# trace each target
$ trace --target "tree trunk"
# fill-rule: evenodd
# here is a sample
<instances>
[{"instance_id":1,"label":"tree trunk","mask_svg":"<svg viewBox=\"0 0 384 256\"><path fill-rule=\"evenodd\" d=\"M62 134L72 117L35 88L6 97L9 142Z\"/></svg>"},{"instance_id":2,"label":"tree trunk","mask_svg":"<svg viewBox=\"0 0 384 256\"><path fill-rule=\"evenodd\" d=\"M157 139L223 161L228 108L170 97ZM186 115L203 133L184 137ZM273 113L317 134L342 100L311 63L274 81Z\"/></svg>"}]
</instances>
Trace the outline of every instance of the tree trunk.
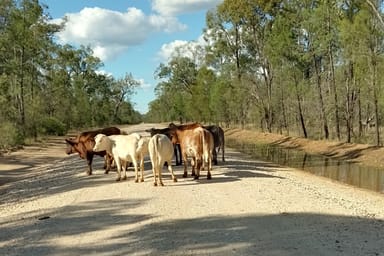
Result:
<instances>
[{"instance_id":1,"label":"tree trunk","mask_svg":"<svg viewBox=\"0 0 384 256\"><path fill-rule=\"evenodd\" d=\"M338 96L335 79L334 61L333 56L332 42L330 41L328 44L329 68L330 66L330 78L331 88L333 89L334 99L335 122L336 128L336 135L339 141L341 139L340 130L339 106L338 100ZM332 36L332 34L331 27L332 29L330 10L329 11L330 6L331 5L327 4L328 11L327 22L327 31L329 36Z\"/></svg>"},{"instance_id":2,"label":"tree trunk","mask_svg":"<svg viewBox=\"0 0 384 256\"><path fill-rule=\"evenodd\" d=\"M334 101L335 117L336 133L338 140L341 140L340 127L339 107L337 106L339 105L338 100L338 96L336 84L335 79L335 75L333 59L333 55L332 51L331 46L329 46L329 50L330 66L331 76L330 80L331 82L331 86L333 90L334 96Z\"/></svg>"},{"instance_id":3,"label":"tree trunk","mask_svg":"<svg viewBox=\"0 0 384 256\"><path fill-rule=\"evenodd\" d=\"M356 95L353 84L354 78L353 64L349 63L346 73L346 114L347 142L350 143L352 139L353 128L354 104L354 103L356 99Z\"/></svg>"},{"instance_id":4,"label":"tree trunk","mask_svg":"<svg viewBox=\"0 0 384 256\"><path fill-rule=\"evenodd\" d=\"M325 139L329 139L329 130L327 121L326 116L325 110L323 97L322 93L321 78L318 62L315 55L313 56L315 69L316 75L316 83L318 91L318 95L320 108L320 116L323 127L323 128Z\"/></svg>"},{"instance_id":5,"label":"tree trunk","mask_svg":"<svg viewBox=\"0 0 384 256\"><path fill-rule=\"evenodd\" d=\"M308 137L306 127L303 113L302 109L301 100L302 102L301 97L298 88L298 82L296 78L297 77L294 77L295 83L295 89L297 102L298 106L299 116L300 122L304 137L306 138Z\"/></svg>"}]
</instances>

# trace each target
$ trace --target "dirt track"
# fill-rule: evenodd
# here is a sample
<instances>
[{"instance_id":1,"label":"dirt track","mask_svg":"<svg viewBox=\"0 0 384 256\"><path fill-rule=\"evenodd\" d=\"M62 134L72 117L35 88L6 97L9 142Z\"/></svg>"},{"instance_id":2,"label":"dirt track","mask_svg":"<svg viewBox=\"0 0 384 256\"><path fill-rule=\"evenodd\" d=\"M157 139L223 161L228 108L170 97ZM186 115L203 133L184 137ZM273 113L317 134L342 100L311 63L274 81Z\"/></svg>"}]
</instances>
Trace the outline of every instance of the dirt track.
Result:
<instances>
[{"instance_id":1,"label":"dirt track","mask_svg":"<svg viewBox=\"0 0 384 256\"><path fill-rule=\"evenodd\" d=\"M212 180L207 180L203 177L198 181L181 177L182 167L174 167L179 182L173 183L164 168L164 187L153 187L150 163L146 160L145 183L134 183L132 170L128 174L128 181L115 182L115 173L103 174L101 158L95 158L94 175L85 176L86 162L76 156L64 156L64 145L51 144L45 149L33 149L39 157L23 159L17 154L0 159L0 198L0 255L384 255L384 200L383 195L347 186L301 172L252 159L228 148L225 162L214 167ZM128 131L141 131L152 125L131 126ZM17 176L20 171L25 179Z\"/></svg>"}]
</instances>

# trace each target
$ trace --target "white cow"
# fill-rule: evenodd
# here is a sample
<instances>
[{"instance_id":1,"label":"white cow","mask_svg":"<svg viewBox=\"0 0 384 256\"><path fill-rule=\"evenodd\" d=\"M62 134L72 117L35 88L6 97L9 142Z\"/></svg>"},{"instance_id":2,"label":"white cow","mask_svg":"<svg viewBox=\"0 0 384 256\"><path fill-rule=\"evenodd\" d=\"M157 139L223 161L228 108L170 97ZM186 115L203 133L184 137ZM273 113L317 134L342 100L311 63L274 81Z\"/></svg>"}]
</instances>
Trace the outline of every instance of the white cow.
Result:
<instances>
[{"instance_id":1,"label":"white cow","mask_svg":"<svg viewBox=\"0 0 384 256\"><path fill-rule=\"evenodd\" d=\"M173 145L171 141L166 135L162 134L157 134L150 138L148 145L148 149L151 161L154 178L154 186L158 186L157 179L159 180L159 185L164 186L162 180L162 176L161 171L166 161L167 163L168 169L172 176L173 181L176 182L177 180L173 172L172 165L172 161L174 150Z\"/></svg>"},{"instance_id":2,"label":"white cow","mask_svg":"<svg viewBox=\"0 0 384 256\"><path fill-rule=\"evenodd\" d=\"M117 171L118 175L116 181L118 181L127 179L126 170L127 165L128 167L128 162L132 162L134 166L135 170L135 182L138 182L138 172L139 164L140 162L141 176L141 181L144 182L144 177L143 173L144 169L144 159L143 159L145 152L147 152L147 140L143 139L138 133L133 133L128 135L113 135L107 136L103 134L99 134L95 136L95 146L93 147L93 151L106 151L112 155L114 159L115 163L117 167ZM121 177L121 171L123 168L123 177Z\"/></svg>"}]
</instances>

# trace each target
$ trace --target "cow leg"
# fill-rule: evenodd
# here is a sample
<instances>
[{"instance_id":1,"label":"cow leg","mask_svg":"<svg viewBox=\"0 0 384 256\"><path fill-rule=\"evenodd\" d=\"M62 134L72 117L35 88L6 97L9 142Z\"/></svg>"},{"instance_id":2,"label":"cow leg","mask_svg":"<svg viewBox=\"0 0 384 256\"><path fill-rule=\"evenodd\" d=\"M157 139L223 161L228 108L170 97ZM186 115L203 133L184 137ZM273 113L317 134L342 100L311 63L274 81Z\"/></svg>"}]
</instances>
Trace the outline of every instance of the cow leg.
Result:
<instances>
[{"instance_id":1,"label":"cow leg","mask_svg":"<svg viewBox=\"0 0 384 256\"><path fill-rule=\"evenodd\" d=\"M164 186L162 179L162 167L163 169L162 165L159 165L158 168L158 175L159 185Z\"/></svg>"},{"instance_id":2,"label":"cow leg","mask_svg":"<svg viewBox=\"0 0 384 256\"><path fill-rule=\"evenodd\" d=\"M88 152L87 152L86 156L88 167L88 171L86 172L88 175L92 175L92 170L93 154Z\"/></svg>"},{"instance_id":3,"label":"cow leg","mask_svg":"<svg viewBox=\"0 0 384 256\"><path fill-rule=\"evenodd\" d=\"M124 160L119 160L120 162L121 168L123 172L123 174L121 180L127 180L127 175L128 161Z\"/></svg>"},{"instance_id":4,"label":"cow leg","mask_svg":"<svg viewBox=\"0 0 384 256\"><path fill-rule=\"evenodd\" d=\"M135 174L135 181L137 184L139 180L138 179L138 167L139 169L137 159L133 158L132 157L133 166L134 164Z\"/></svg>"},{"instance_id":5,"label":"cow leg","mask_svg":"<svg viewBox=\"0 0 384 256\"><path fill-rule=\"evenodd\" d=\"M182 157L181 148L180 144L175 144L174 147L175 163L177 166L182 164Z\"/></svg>"},{"instance_id":6,"label":"cow leg","mask_svg":"<svg viewBox=\"0 0 384 256\"><path fill-rule=\"evenodd\" d=\"M195 180L199 179L201 167L202 165L202 159L196 158L195 162L196 168L196 173L194 177Z\"/></svg>"},{"instance_id":7,"label":"cow leg","mask_svg":"<svg viewBox=\"0 0 384 256\"><path fill-rule=\"evenodd\" d=\"M215 146L212 151L213 155L213 162L216 166L218 164L217 157L217 152Z\"/></svg>"},{"instance_id":8,"label":"cow leg","mask_svg":"<svg viewBox=\"0 0 384 256\"><path fill-rule=\"evenodd\" d=\"M104 157L105 159L105 165L104 163L105 172L103 173L108 174L111 169L112 164L113 160L113 157L107 153L106 154Z\"/></svg>"},{"instance_id":9,"label":"cow leg","mask_svg":"<svg viewBox=\"0 0 384 256\"><path fill-rule=\"evenodd\" d=\"M116 181L120 181L121 179L121 171L122 165L120 159L119 159L115 157L114 159L117 169L117 176Z\"/></svg>"},{"instance_id":10,"label":"cow leg","mask_svg":"<svg viewBox=\"0 0 384 256\"><path fill-rule=\"evenodd\" d=\"M184 166L184 170L183 177L186 178L187 176L187 167L188 163L186 157L187 156L183 156Z\"/></svg>"},{"instance_id":11,"label":"cow leg","mask_svg":"<svg viewBox=\"0 0 384 256\"><path fill-rule=\"evenodd\" d=\"M225 158L224 156L225 150L224 149L224 145L223 143L221 150L222 148L222 161L225 162Z\"/></svg>"},{"instance_id":12,"label":"cow leg","mask_svg":"<svg viewBox=\"0 0 384 256\"><path fill-rule=\"evenodd\" d=\"M173 181L176 182L177 182L177 179L174 174L173 169L171 165L168 165L168 171L171 173Z\"/></svg>"},{"instance_id":13,"label":"cow leg","mask_svg":"<svg viewBox=\"0 0 384 256\"><path fill-rule=\"evenodd\" d=\"M153 165L152 168L154 178L154 182L153 185L156 186L157 186L157 179L156 174L157 172L154 164L151 165Z\"/></svg>"},{"instance_id":14,"label":"cow leg","mask_svg":"<svg viewBox=\"0 0 384 256\"><path fill-rule=\"evenodd\" d=\"M191 176L195 176L196 175L195 170L195 169L197 162L196 157L192 157L192 158L191 162L192 170Z\"/></svg>"},{"instance_id":15,"label":"cow leg","mask_svg":"<svg viewBox=\"0 0 384 256\"><path fill-rule=\"evenodd\" d=\"M212 162L211 158L208 159L208 163L207 178L208 180L211 179L211 172L212 166Z\"/></svg>"},{"instance_id":16,"label":"cow leg","mask_svg":"<svg viewBox=\"0 0 384 256\"><path fill-rule=\"evenodd\" d=\"M179 165L183 164L182 163L183 158L182 157L181 148L180 144L175 145L177 146L179 157Z\"/></svg>"},{"instance_id":17,"label":"cow leg","mask_svg":"<svg viewBox=\"0 0 384 256\"><path fill-rule=\"evenodd\" d=\"M139 181L144 182L144 155L141 155L140 164L141 176L141 180Z\"/></svg>"}]
</instances>

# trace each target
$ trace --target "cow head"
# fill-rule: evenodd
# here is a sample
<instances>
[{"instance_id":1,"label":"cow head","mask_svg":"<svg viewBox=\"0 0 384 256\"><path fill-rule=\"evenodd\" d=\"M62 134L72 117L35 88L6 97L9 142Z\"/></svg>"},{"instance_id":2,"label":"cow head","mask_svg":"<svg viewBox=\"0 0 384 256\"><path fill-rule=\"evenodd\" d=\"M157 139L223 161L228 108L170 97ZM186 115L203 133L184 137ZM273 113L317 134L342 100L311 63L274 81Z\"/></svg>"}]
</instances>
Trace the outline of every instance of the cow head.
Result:
<instances>
[{"instance_id":1,"label":"cow head","mask_svg":"<svg viewBox=\"0 0 384 256\"><path fill-rule=\"evenodd\" d=\"M73 138L67 138L69 139L65 139L67 147L66 150L66 154L71 155L69 154L77 153L76 148L75 150L74 144L76 143Z\"/></svg>"},{"instance_id":2,"label":"cow head","mask_svg":"<svg viewBox=\"0 0 384 256\"><path fill-rule=\"evenodd\" d=\"M107 135L101 134L97 134L94 138L94 143L93 148L92 150L96 152L103 151L105 150L105 140L107 140Z\"/></svg>"},{"instance_id":3,"label":"cow head","mask_svg":"<svg viewBox=\"0 0 384 256\"><path fill-rule=\"evenodd\" d=\"M86 158L86 150L84 147L83 143L79 142L78 141L77 139L69 138L70 139L65 139L67 145L66 152L69 156L69 154L78 153L81 158Z\"/></svg>"}]
</instances>

